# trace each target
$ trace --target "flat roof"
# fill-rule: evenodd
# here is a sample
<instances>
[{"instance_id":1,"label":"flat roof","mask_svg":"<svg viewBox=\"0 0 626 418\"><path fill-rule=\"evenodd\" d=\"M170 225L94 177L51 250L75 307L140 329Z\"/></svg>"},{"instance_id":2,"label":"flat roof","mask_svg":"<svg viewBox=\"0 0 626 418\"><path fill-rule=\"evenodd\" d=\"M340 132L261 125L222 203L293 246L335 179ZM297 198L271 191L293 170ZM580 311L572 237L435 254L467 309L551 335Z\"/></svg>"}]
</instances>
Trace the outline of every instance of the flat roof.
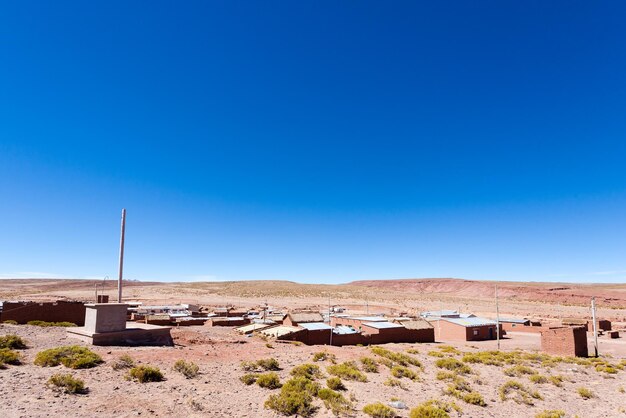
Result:
<instances>
[{"instance_id":1,"label":"flat roof","mask_svg":"<svg viewBox=\"0 0 626 418\"><path fill-rule=\"evenodd\" d=\"M249 333L257 330L261 330L269 327L273 325L271 324L252 323L254 324L250 324L243 326L235 328L236 331L243 333Z\"/></svg>"},{"instance_id":2,"label":"flat roof","mask_svg":"<svg viewBox=\"0 0 626 418\"><path fill-rule=\"evenodd\" d=\"M500 322L515 323L523 324L531 321L528 319L508 318L499 318L499 320Z\"/></svg>"},{"instance_id":3,"label":"flat roof","mask_svg":"<svg viewBox=\"0 0 626 418\"><path fill-rule=\"evenodd\" d=\"M312 323L303 323L299 324L299 326L308 330L325 330L332 329L332 327L322 322L314 322Z\"/></svg>"},{"instance_id":4,"label":"flat roof","mask_svg":"<svg viewBox=\"0 0 626 418\"><path fill-rule=\"evenodd\" d=\"M260 330L260 332L265 335L274 337L278 337L300 331L301 328L283 325L279 325Z\"/></svg>"},{"instance_id":5,"label":"flat roof","mask_svg":"<svg viewBox=\"0 0 626 418\"><path fill-rule=\"evenodd\" d=\"M405 328L402 325L394 323L388 322L364 322L363 325L377 329L401 328Z\"/></svg>"},{"instance_id":6,"label":"flat roof","mask_svg":"<svg viewBox=\"0 0 626 418\"><path fill-rule=\"evenodd\" d=\"M388 319L383 317L375 316L361 316L357 317L348 317L348 319L353 319L362 321L373 322L388 322Z\"/></svg>"},{"instance_id":7,"label":"flat roof","mask_svg":"<svg viewBox=\"0 0 626 418\"><path fill-rule=\"evenodd\" d=\"M359 332L348 326L338 326L333 329L333 333L338 334L355 334Z\"/></svg>"},{"instance_id":8,"label":"flat roof","mask_svg":"<svg viewBox=\"0 0 626 418\"><path fill-rule=\"evenodd\" d=\"M463 318L449 318L443 317L436 320L443 320L449 322L466 327L497 325L496 321L484 318L477 317Z\"/></svg>"}]
</instances>

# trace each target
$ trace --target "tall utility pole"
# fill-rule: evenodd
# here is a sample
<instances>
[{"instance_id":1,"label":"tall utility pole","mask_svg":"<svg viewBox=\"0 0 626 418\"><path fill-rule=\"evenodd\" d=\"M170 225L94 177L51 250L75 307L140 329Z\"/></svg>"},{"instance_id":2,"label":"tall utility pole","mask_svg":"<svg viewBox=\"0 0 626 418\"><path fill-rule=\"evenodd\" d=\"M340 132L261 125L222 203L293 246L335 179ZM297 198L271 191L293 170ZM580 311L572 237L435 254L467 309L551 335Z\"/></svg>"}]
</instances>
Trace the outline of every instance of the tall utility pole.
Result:
<instances>
[{"instance_id":1,"label":"tall utility pole","mask_svg":"<svg viewBox=\"0 0 626 418\"><path fill-rule=\"evenodd\" d=\"M118 287L118 303L122 303L122 291L123 269L124 249L125 231L126 209L122 209L121 226L120 246L119 259L119 264Z\"/></svg>"},{"instance_id":2,"label":"tall utility pole","mask_svg":"<svg viewBox=\"0 0 626 418\"><path fill-rule=\"evenodd\" d=\"M595 297L592 297L591 302L592 320L593 324L594 346L595 353L595 357L598 357L598 338L597 329L596 316Z\"/></svg>"},{"instance_id":3,"label":"tall utility pole","mask_svg":"<svg viewBox=\"0 0 626 418\"><path fill-rule=\"evenodd\" d=\"M498 292L497 283L495 286L495 293L496 313L496 325L497 345L497 349L500 350L500 326L499 313Z\"/></svg>"}]
</instances>

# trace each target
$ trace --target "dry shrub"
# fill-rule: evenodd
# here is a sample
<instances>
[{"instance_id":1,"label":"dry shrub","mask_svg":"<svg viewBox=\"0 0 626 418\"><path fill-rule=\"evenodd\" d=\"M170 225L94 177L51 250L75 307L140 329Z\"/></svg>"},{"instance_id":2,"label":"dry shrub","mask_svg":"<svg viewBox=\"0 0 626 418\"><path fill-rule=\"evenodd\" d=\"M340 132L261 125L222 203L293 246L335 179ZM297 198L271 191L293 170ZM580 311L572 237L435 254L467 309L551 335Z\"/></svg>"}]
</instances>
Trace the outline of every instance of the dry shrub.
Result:
<instances>
[{"instance_id":1,"label":"dry shrub","mask_svg":"<svg viewBox=\"0 0 626 418\"><path fill-rule=\"evenodd\" d=\"M566 414L565 411L561 410L543 410L545 411L539 413L535 415L535 418L564 418Z\"/></svg>"},{"instance_id":2,"label":"dry shrub","mask_svg":"<svg viewBox=\"0 0 626 418\"><path fill-rule=\"evenodd\" d=\"M240 377L240 381L247 385L251 385L255 383L258 377L258 374L250 373L249 373Z\"/></svg>"},{"instance_id":3,"label":"dry shrub","mask_svg":"<svg viewBox=\"0 0 626 418\"><path fill-rule=\"evenodd\" d=\"M76 369L83 369L95 367L103 362L100 356L85 347L79 346L65 346L46 350L37 353L34 364L44 367L52 367L61 364L69 368Z\"/></svg>"},{"instance_id":4,"label":"dry shrub","mask_svg":"<svg viewBox=\"0 0 626 418\"><path fill-rule=\"evenodd\" d=\"M541 395L536 391L531 391L524 385L517 381L513 380L509 380L502 385L499 390L501 400L503 401L507 400L510 394L514 394L512 399L517 403L523 403L527 405L534 405L533 399L542 399Z\"/></svg>"},{"instance_id":5,"label":"dry shrub","mask_svg":"<svg viewBox=\"0 0 626 418\"><path fill-rule=\"evenodd\" d=\"M584 387L581 387L577 389L578 394L584 399L588 399L596 397L595 396L595 394L590 390Z\"/></svg>"},{"instance_id":6,"label":"dry shrub","mask_svg":"<svg viewBox=\"0 0 626 418\"><path fill-rule=\"evenodd\" d=\"M395 377L399 378L403 378L404 377L415 381L419 380L419 377L417 373L416 373L412 370L406 367L402 366L394 366L391 370L391 374Z\"/></svg>"},{"instance_id":7,"label":"dry shrub","mask_svg":"<svg viewBox=\"0 0 626 418\"><path fill-rule=\"evenodd\" d=\"M21 337L13 334L7 334L9 335L0 336L0 349L24 349L28 347Z\"/></svg>"},{"instance_id":8,"label":"dry shrub","mask_svg":"<svg viewBox=\"0 0 626 418\"><path fill-rule=\"evenodd\" d=\"M393 378L388 378L384 383L384 385L391 387L396 387L400 388L404 390L408 390L408 388L403 384L401 380Z\"/></svg>"},{"instance_id":9,"label":"dry shrub","mask_svg":"<svg viewBox=\"0 0 626 418\"><path fill-rule=\"evenodd\" d=\"M259 387L270 389L277 389L281 387L279 376L274 372L268 372L270 373L261 374L257 376L256 381Z\"/></svg>"},{"instance_id":10,"label":"dry shrub","mask_svg":"<svg viewBox=\"0 0 626 418\"><path fill-rule=\"evenodd\" d=\"M77 394L86 393L84 383L81 379L75 378L70 374L56 374L51 376L47 382L47 385L54 390L64 393L71 394Z\"/></svg>"},{"instance_id":11,"label":"dry shrub","mask_svg":"<svg viewBox=\"0 0 626 418\"><path fill-rule=\"evenodd\" d=\"M343 415L347 415L351 413L354 409L354 405L340 393L330 389L324 388L319 390L318 397L323 401L326 408L332 412L335 416Z\"/></svg>"},{"instance_id":12,"label":"dry shrub","mask_svg":"<svg viewBox=\"0 0 626 418\"><path fill-rule=\"evenodd\" d=\"M449 412L453 410L458 411L456 412L461 413L461 408L457 406L454 402L444 402L437 400L429 400L419 405L415 408L413 408L410 412L409 418L450 418Z\"/></svg>"},{"instance_id":13,"label":"dry shrub","mask_svg":"<svg viewBox=\"0 0 626 418\"><path fill-rule=\"evenodd\" d=\"M369 404L364 407L363 410L364 413L374 418L394 418L396 415L394 410L380 402L376 402L378 403Z\"/></svg>"},{"instance_id":14,"label":"dry shrub","mask_svg":"<svg viewBox=\"0 0 626 418\"><path fill-rule=\"evenodd\" d=\"M538 374L534 374L529 377L529 379L532 383L539 384L543 384L548 382L548 378L545 376Z\"/></svg>"},{"instance_id":15,"label":"dry shrub","mask_svg":"<svg viewBox=\"0 0 626 418\"><path fill-rule=\"evenodd\" d=\"M362 357L360 360L362 367L365 372L374 373L378 373L378 366L377 362L373 359L369 357Z\"/></svg>"},{"instance_id":16,"label":"dry shrub","mask_svg":"<svg viewBox=\"0 0 626 418\"><path fill-rule=\"evenodd\" d=\"M380 362L386 365L390 368L393 367L394 363L403 366L407 366L411 365L416 366L421 368L422 366L421 362L416 358L403 353L399 353L391 351L381 347L374 347L371 349L373 353L390 361L392 363L386 363Z\"/></svg>"},{"instance_id":17,"label":"dry shrub","mask_svg":"<svg viewBox=\"0 0 626 418\"><path fill-rule=\"evenodd\" d=\"M2 348L0 351L0 364L4 365L5 364L17 365L21 364L21 357L19 353L10 349L6 348Z\"/></svg>"},{"instance_id":18,"label":"dry shrub","mask_svg":"<svg viewBox=\"0 0 626 418\"><path fill-rule=\"evenodd\" d=\"M354 362L349 361L340 364L334 365L327 367L327 371L331 374L348 380L363 382L367 382L367 377L359 370Z\"/></svg>"},{"instance_id":19,"label":"dry shrub","mask_svg":"<svg viewBox=\"0 0 626 418\"><path fill-rule=\"evenodd\" d=\"M178 372L184 375L188 379L194 378L198 375L199 371L199 366L192 362L187 362L182 359L177 360L173 366L173 370Z\"/></svg>"},{"instance_id":20,"label":"dry shrub","mask_svg":"<svg viewBox=\"0 0 626 418\"><path fill-rule=\"evenodd\" d=\"M11 325L18 325L17 321L13 320L6 320L1 322L4 324Z\"/></svg>"},{"instance_id":21,"label":"dry shrub","mask_svg":"<svg viewBox=\"0 0 626 418\"><path fill-rule=\"evenodd\" d=\"M241 362L241 366L244 371L259 371L263 370L268 371L276 371L280 370L279 363L275 358L269 358L265 359L261 359L255 362L245 361Z\"/></svg>"},{"instance_id":22,"label":"dry shrub","mask_svg":"<svg viewBox=\"0 0 626 418\"><path fill-rule=\"evenodd\" d=\"M291 379L283 385L279 394L270 395L265 403L265 407L284 415L299 415L305 417L310 416L315 410L313 403L313 397L317 395L320 389L319 385L306 377L300 376Z\"/></svg>"},{"instance_id":23,"label":"dry shrub","mask_svg":"<svg viewBox=\"0 0 626 418\"><path fill-rule=\"evenodd\" d=\"M322 373L319 367L313 364L306 363L295 367L291 370L290 374L295 377L303 377L307 379L312 380L322 377Z\"/></svg>"},{"instance_id":24,"label":"dry shrub","mask_svg":"<svg viewBox=\"0 0 626 418\"><path fill-rule=\"evenodd\" d=\"M339 377L329 377L326 382L328 387L329 388L333 390L346 390L346 388L342 381Z\"/></svg>"},{"instance_id":25,"label":"dry shrub","mask_svg":"<svg viewBox=\"0 0 626 418\"><path fill-rule=\"evenodd\" d=\"M163 380L163 375L159 369L160 368L149 366L140 366L134 367L128 371L127 380L135 380L141 383L152 382L158 382Z\"/></svg>"},{"instance_id":26,"label":"dry shrub","mask_svg":"<svg viewBox=\"0 0 626 418\"><path fill-rule=\"evenodd\" d=\"M504 370L504 374L510 377L520 377L523 375L533 375L538 373L533 369L527 366L521 365L517 365L515 366Z\"/></svg>"},{"instance_id":27,"label":"dry shrub","mask_svg":"<svg viewBox=\"0 0 626 418\"><path fill-rule=\"evenodd\" d=\"M34 320L32 321L28 321L27 324L28 325L43 327L75 327L78 326L74 323L64 321L60 322L50 322L38 320Z\"/></svg>"},{"instance_id":28,"label":"dry shrub","mask_svg":"<svg viewBox=\"0 0 626 418\"><path fill-rule=\"evenodd\" d=\"M129 355L128 354L124 354L111 364L111 367L115 370L129 369L135 366L135 362L133 358Z\"/></svg>"},{"instance_id":29,"label":"dry shrub","mask_svg":"<svg viewBox=\"0 0 626 418\"><path fill-rule=\"evenodd\" d=\"M455 358L441 358L436 361L435 364L437 367L446 369L454 372L460 374L467 374L471 373L471 368L462 362Z\"/></svg>"},{"instance_id":30,"label":"dry shrub","mask_svg":"<svg viewBox=\"0 0 626 418\"><path fill-rule=\"evenodd\" d=\"M334 364L336 360L336 356L334 354L330 353L323 351L325 352L318 352L314 354L313 359L314 362L330 360Z\"/></svg>"}]
</instances>

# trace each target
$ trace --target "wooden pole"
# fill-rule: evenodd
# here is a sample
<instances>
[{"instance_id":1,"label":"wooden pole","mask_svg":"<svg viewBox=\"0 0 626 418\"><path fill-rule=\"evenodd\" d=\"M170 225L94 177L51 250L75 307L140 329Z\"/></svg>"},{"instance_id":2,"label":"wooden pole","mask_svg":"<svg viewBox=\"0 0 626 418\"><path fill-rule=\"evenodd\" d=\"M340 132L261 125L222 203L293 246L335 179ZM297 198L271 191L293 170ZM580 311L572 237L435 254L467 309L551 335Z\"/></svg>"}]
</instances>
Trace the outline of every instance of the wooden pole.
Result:
<instances>
[{"instance_id":1,"label":"wooden pole","mask_svg":"<svg viewBox=\"0 0 626 418\"><path fill-rule=\"evenodd\" d=\"M124 250L125 234L125 227L126 213L126 209L122 209L121 228L120 244L119 261L118 287L118 303L122 303L122 291L123 269Z\"/></svg>"},{"instance_id":2,"label":"wooden pole","mask_svg":"<svg viewBox=\"0 0 626 418\"><path fill-rule=\"evenodd\" d=\"M596 319L595 297L592 297L591 302L592 317L593 327L594 343L595 357L598 357L599 353L598 346L598 337Z\"/></svg>"}]
</instances>

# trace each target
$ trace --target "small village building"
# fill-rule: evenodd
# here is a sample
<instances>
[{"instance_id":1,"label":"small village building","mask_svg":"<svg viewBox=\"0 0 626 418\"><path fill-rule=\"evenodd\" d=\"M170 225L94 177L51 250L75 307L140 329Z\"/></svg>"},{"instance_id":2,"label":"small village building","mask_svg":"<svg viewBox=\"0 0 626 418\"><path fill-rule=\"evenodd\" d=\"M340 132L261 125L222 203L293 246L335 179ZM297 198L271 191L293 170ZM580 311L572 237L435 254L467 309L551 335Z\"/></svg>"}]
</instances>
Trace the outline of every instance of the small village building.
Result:
<instances>
[{"instance_id":1,"label":"small village building","mask_svg":"<svg viewBox=\"0 0 626 418\"><path fill-rule=\"evenodd\" d=\"M319 312L311 311L302 311L300 312L291 312L286 314L282 319L283 325L290 326L297 326L301 324L307 323L324 322L324 318Z\"/></svg>"},{"instance_id":2,"label":"small village building","mask_svg":"<svg viewBox=\"0 0 626 418\"><path fill-rule=\"evenodd\" d=\"M582 326L574 327L561 327L549 328L541 332L541 347L543 351L549 354L563 356L569 356L588 357L587 335L586 328Z\"/></svg>"},{"instance_id":3,"label":"small village building","mask_svg":"<svg viewBox=\"0 0 626 418\"><path fill-rule=\"evenodd\" d=\"M363 322L361 326L362 328L362 333L370 338L370 344L382 344L394 342L398 343L403 342L413 342L411 339L412 333L403 326L403 325L386 321L379 321L377 322Z\"/></svg>"},{"instance_id":4,"label":"small village building","mask_svg":"<svg viewBox=\"0 0 626 418\"><path fill-rule=\"evenodd\" d=\"M235 328L235 331L245 335L250 334L256 331L260 331L268 328L272 326L273 326L273 324L265 323L252 323L250 324Z\"/></svg>"},{"instance_id":5,"label":"small village building","mask_svg":"<svg viewBox=\"0 0 626 418\"><path fill-rule=\"evenodd\" d=\"M435 333L435 337L437 341L470 341L491 340L497 338L497 325L496 321L477 317L462 318L444 317L428 319L434 327ZM501 337L503 334L502 325L500 325Z\"/></svg>"},{"instance_id":6,"label":"small village building","mask_svg":"<svg viewBox=\"0 0 626 418\"><path fill-rule=\"evenodd\" d=\"M305 344L310 345L319 345L330 344L331 335L332 327L325 323L321 322L312 322L308 323L301 323L297 325L305 331L299 334L300 338L299 340Z\"/></svg>"},{"instance_id":7,"label":"small village building","mask_svg":"<svg viewBox=\"0 0 626 418\"><path fill-rule=\"evenodd\" d=\"M532 322L528 319L508 318L500 318L499 321L504 331L514 331L525 332L523 327L530 327Z\"/></svg>"},{"instance_id":8,"label":"small village building","mask_svg":"<svg viewBox=\"0 0 626 418\"><path fill-rule=\"evenodd\" d=\"M249 319L242 317L212 317L205 322L205 326L240 326L248 324L250 322Z\"/></svg>"},{"instance_id":9,"label":"small village building","mask_svg":"<svg viewBox=\"0 0 626 418\"><path fill-rule=\"evenodd\" d=\"M303 328L291 326L283 325L276 325L264 329L259 332L266 337L271 337L280 340L290 340L294 341L298 339L298 334L303 332L305 330Z\"/></svg>"},{"instance_id":10,"label":"small village building","mask_svg":"<svg viewBox=\"0 0 626 418\"><path fill-rule=\"evenodd\" d=\"M337 315L331 317L331 325L334 327L343 326L347 326L352 328L358 331L362 331L364 322L365 323L384 322L388 322L388 318L377 316L361 316L357 317L349 316L341 316Z\"/></svg>"},{"instance_id":11,"label":"small village building","mask_svg":"<svg viewBox=\"0 0 626 418\"><path fill-rule=\"evenodd\" d=\"M418 342L422 343L429 342L435 342L435 335L434 326L429 322L421 318L399 318L393 321L400 324L408 330L411 335L411 342Z\"/></svg>"}]
</instances>

